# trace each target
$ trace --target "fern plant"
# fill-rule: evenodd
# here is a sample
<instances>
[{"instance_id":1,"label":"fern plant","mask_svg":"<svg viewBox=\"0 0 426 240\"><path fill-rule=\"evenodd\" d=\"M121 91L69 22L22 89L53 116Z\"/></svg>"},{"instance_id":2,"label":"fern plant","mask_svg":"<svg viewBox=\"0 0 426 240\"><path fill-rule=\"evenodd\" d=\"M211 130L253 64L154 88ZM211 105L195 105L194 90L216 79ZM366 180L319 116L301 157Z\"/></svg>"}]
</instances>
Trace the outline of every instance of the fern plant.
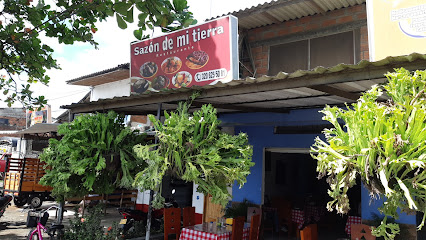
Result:
<instances>
[{"instance_id":1,"label":"fern plant","mask_svg":"<svg viewBox=\"0 0 426 240\"><path fill-rule=\"evenodd\" d=\"M312 148L312 157L318 160L317 170L321 178L327 176L327 181L330 186L329 195L334 199L326 205L330 211L335 210L340 213L347 213L350 208L347 192L355 183L359 176L372 197L385 197L385 201L379 210L386 216L379 225L372 231L375 236L393 239L400 231L398 224L387 222L388 216L395 219L399 217L398 209L406 213L426 212L426 172L424 171L426 162L426 71L417 71L412 74L406 69L398 69L393 73L387 74L388 83L383 86L373 86L372 89L363 94L358 101L345 109L327 106L321 111L324 115L323 119L328 121L335 127L324 130L325 141L317 137ZM385 93L391 98L386 102L381 102L377 99ZM423 216L419 229L423 227L425 220ZM344 127L341 127L340 123L344 123Z\"/></svg>"},{"instance_id":2,"label":"fern plant","mask_svg":"<svg viewBox=\"0 0 426 240\"><path fill-rule=\"evenodd\" d=\"M68 197L84 196L90 193L107 194L113 192L115 188L119 187L130 188L134 180L134 175L145 167L145 162L139 159L133 151L133 145L144 143L147 137L124 126L124 117L114 112L110 112L106 114L99 113L95 114L88 114L77 117L73 122L61 124L58 128L58 134L62 136L62 140L50 139L49 143L49 147L44 150L40 157L41 160L47 163L46 173L40 181L41 184L53 187L52 195L60 199Z\"/></svg>"},{"instance_id":3,"label":"fern plant","mask_svg":"<svg viewBox=\"0 0 426 240\"><path fill-rule=\"evenodd\" d=\"M230 198L227 188L237 181L241 186L246 182L246 178L250 173L250 168L255 164L251 161L252 155L252 146L248 144L248 137L244 132L234 136L221 132L218 127L220 122L217 118L216 109L211 105L203 105L200 110L196 111L191 114L187 103L180 103L177 111L169 113L165 112L165 120L163 124L152 115L148 116L154 126L159 140L159 144L149 145L138 144L135 148L136 154L147 162L147 168L136 175L135 186L145 189L158 190L164 175L168 174L173 177L198 184L198 191L207 194L211 194L213 202L219 203L225 206ZM156 194L157 207L161 207L161 194Z\"/></svg>"}]
</instances>

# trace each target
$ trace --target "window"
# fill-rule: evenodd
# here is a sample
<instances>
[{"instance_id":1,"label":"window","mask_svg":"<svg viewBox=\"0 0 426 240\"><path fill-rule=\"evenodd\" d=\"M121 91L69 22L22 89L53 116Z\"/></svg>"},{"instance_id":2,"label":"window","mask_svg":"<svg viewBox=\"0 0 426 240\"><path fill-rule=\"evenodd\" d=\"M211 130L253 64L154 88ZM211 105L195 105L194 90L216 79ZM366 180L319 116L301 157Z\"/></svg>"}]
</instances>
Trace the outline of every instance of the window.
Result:
<instances>
[{"instance_id":1,"label":"window","mask_svg":"<svg viewBox=\"0 0 426 240\"><path fill-rule=\"evenodd\" d=\"M0 125L7 125L5 126L9 125L9 119L4 118L0 118Z\"/></svg>"},{"instance_id":2,"label":"window","mask_svg":"<svg viewBox=\"0 0 426 240\"><path fill-rule=\"evenodd\" d=\"M354 64L360 57L359 39L360 35L359 30L352 31L304 40L271 46L270 51L269 75L276 75L279 71L288 72L293 72L299 70L303 70L312 69L318 66L329 67L342 63L349 64Z\"/></svg>"}]
</instances>

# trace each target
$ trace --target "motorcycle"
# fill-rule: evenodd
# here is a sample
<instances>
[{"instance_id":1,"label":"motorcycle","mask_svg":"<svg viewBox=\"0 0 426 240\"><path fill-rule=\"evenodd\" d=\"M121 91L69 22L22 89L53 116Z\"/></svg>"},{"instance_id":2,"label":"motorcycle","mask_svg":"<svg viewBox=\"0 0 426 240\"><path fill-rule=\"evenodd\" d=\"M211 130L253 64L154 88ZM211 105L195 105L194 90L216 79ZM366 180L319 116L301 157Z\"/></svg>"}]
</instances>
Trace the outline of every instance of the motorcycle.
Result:
<instances>
[{"instance_id":1,"label":"motorcycle","mask_svg":"<svg viewBox=\"0 0 426 240\"><path fill-rule=\"evenodd\" d=\"M143 221L143 224L146 225L147 219L147 213L141 210L132 209L128 208L118 208L119 213L123 216L119 223L123 231L126 232L130 230L134 225L134 221ZM153 209L151 221L151 225L153 229L160 229L163 219L163 209L166 208L178 207L178 203L174 200L173 195L176 192L173 188L171 197L165 199L164 208L158 209Z\"/></svg>"},{"instance_id":2,"label":"motorcycle","mask_svg":"<svg viewBox=\"0 0 426 240\"><path fill-rule=\"evenodd\" d=\"M11 202L13 198L13 196L9 195L5 195L0 197L0 217L3 216L4 213L6 209L9 205L11 205L10 201Z\"/></svg>"}]
</instances>

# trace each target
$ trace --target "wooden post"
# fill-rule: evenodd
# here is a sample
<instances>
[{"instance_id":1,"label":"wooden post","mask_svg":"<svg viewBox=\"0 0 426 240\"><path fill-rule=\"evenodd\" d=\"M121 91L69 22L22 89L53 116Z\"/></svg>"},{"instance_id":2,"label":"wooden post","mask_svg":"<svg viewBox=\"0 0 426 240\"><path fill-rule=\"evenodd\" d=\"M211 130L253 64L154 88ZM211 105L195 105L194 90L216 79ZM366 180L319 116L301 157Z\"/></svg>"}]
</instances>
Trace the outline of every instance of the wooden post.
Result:
<instances>
[{"instance_id":1,"label":"wooden post","mask_svg":"<svg viewBox=\"0 0 426 240\"><path fill-rule=\"evenodd\" d=\"M120 204L120 208L122 208L123 198L124 197L123 190L121 190Z\"/></svg>"},{"instance_id":2,"label":"wooden post","mask_svg":"<svg viewBox=\"0 0 426 240\"><path fill-rule=\"evenodd\" d=\"M146 235L145 240L149 240L150 238L151 219L152 213L152 203L154 192L153 190L150 190L149 205L147 218ZM162 104L160 103L158 104L157 115L157 119L160 120L161 118L161 114ZM155 144L159 143L158 142L158 138L156 135L155 140Z\"/></svg>"},{"instance_id":3,"label":"wooden post","mask_svg":"<svg viewBox=\"0 0 426 240\"><path fill-rule=\"evenodd\" d=\"M107 202L108 196L109 195L102 194L102 199L104 203L104 215L106 215Z\"/></svg>"},{"instance_id":4,"label":"wooden post","mask_svg":"<svg viewBox=\"0 0 426 240\"><path fill-rule=\"evenodd\" d=\"M84 217L85 206L86 196L84 196L83 199L82 212L82 217Z\"/></svg>"}]
</instances>

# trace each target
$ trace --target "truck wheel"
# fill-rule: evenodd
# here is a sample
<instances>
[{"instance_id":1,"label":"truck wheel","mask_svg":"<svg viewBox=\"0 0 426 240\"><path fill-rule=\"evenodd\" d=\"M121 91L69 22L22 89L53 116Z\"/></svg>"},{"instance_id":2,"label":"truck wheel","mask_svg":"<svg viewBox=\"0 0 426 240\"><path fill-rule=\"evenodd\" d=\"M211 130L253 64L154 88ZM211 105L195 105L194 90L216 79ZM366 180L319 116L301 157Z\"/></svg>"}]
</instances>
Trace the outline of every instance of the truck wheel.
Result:
<instances>
[{"instance_id":1,"label":"truck wheel","mask_svg":"<svg viewBox=\"0 0 426 240\"><path fill-rule=\"evenodd\" d=\"M31 207L35 209L35 208L39 208L42 204L43 201L41 197L39 196L31 196L29 199L28 203Z\"/></svg>"},{"instance_id":2,"label":"truck wheel","mask_svg":"<svg viewBox=\"0 0 426 240\"><path fill-rule=\"evenodd\" d=\"M25 205L27 201L27 199L22 197L14 197L14 203L17 207L21 207Z\"/></svg>"}]
</instances>

